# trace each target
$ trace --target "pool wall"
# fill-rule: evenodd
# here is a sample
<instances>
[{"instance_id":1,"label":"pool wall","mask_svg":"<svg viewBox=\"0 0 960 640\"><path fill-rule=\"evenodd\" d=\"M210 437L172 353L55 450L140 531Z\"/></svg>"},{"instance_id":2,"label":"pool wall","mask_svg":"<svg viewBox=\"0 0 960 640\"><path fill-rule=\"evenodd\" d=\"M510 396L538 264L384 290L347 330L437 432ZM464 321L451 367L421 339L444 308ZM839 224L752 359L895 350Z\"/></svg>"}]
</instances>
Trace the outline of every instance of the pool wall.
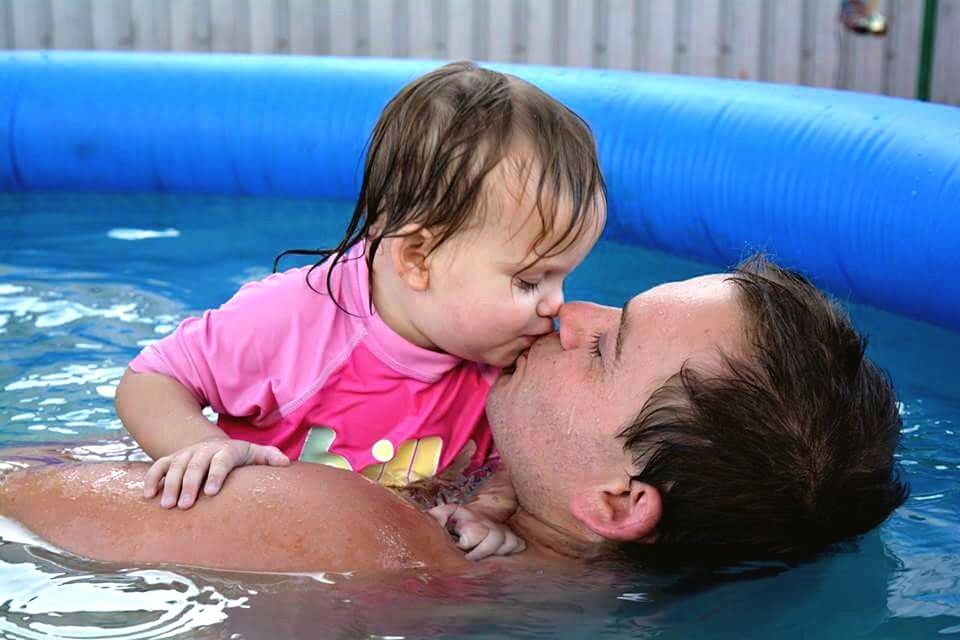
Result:
<instances>
[{"instance_id":1,"label":"pool wall","mask_svg":"<svg viewBox=\"0 0 960 640\"><path fill-rule=\"evenodd\" d=\"M606 237L726 266L759 248L786 265L803 269L836 294L960 330L960 110L953 107L854 93L792 86L624 72L490 64L530 80L580 113L595 131L609 191L610 216ZM431 61L212 55L15 52L0 56L0 191L67 190L192 192L352 200L359 188L364 144L383 105L405 82L439 64Z\"/></svg>"}]
</instances>

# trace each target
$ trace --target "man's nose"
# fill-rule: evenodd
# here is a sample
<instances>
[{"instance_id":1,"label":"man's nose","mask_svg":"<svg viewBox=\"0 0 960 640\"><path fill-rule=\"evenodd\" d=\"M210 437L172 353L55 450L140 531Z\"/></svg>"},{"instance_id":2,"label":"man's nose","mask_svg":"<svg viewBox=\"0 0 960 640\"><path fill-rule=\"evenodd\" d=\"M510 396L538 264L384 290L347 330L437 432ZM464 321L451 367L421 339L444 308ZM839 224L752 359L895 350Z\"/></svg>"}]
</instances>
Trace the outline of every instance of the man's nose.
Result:
<instances>
[{"instance_id":1,"label":"man's nose","mask_svg":"<svg viewBox=\"0 0 960 640\"><path fill-rule=\"evenodd\" d=\"M612 310L597 304L584 302L570 302L564 304L560 307L558 315L560 325L559 334L561 345L565 350L575 349L583 344L590 336L590 331L596 331L605 313Z\"/></svg>"}]
</instances>

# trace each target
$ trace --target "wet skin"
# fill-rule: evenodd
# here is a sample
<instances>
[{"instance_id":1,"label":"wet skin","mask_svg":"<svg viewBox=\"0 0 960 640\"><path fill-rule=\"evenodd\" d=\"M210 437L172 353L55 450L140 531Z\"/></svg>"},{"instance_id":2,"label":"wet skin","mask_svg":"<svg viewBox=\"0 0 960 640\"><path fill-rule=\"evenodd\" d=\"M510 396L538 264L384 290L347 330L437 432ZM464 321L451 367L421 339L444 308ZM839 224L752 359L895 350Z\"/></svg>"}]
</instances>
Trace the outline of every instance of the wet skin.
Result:
<instances>
[{"instance_id":1,"label":"wet skin","mask_svg":"<svg viewBox=\"0 0 960 640\"><path fill-rule=\"evenodd\" d=\"M322 465L298 464L285 468L246 467L235 470L216 499L202 499L189 511L166 510L142 496L143 477L149 465L141 463L101 463L40 467L7 475L0 484L0 513L21 523L56 546L89 558L127 563L165 563L256 571L349 571L374 572L426 567L438 569L466 568L471 565L434 520L409 503L359 475Z\"/></svg>"}]
</instances>

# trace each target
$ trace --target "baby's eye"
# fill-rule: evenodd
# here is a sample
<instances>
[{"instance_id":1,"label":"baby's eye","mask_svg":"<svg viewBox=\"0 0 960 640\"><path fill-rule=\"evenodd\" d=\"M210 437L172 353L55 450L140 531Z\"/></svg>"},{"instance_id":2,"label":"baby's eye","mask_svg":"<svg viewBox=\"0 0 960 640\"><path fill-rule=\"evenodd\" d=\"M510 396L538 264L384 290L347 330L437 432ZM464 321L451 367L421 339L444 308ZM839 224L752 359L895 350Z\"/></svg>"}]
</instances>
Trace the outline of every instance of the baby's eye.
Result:
<instances>
[{"instance_id":1,"label":"baby's eye","mask_svg":"<svg viewBox=\"0 0 960 640\"><path fill-rule=\"evenodd\" d=\"M525 293L531 293L537 291L541 285L541 281L534 282L525 280L524 279L516 278L515 283L519 290Z\"/></svg>"},{"instance_id":2,"label":"baby's eye","mask_svg":"<svg viewBox=\"0 0 960 640\"><path fill-rule=\"evenodd\" d=\"M596 333L592 336L591 345L591 353L594 357L598 358L602 358L602 352L600 347L601 343L602 333Z\"/></svg>"}]
</instances>

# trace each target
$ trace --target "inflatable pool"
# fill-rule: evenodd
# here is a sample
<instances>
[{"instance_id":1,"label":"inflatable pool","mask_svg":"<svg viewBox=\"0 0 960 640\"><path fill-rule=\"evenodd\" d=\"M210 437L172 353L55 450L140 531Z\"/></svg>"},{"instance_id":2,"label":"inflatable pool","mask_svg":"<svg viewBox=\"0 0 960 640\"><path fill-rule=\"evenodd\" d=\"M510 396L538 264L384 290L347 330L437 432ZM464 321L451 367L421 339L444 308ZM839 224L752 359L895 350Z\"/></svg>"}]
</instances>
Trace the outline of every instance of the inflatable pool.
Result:
<instances>
[{"instance_id":1,"label":"inflatable pool","mask_svg":"<svg viewBox=\"0 0 960 640\"><path fill-rule=\"evenodd\" d=\"M960 160L960 110L950 107L846 92L733 81L606 71L491 65L535 82L585 117L596 133L610 195L607 239L638 244L726 266L755 249L766 250L785 265L803 269L835 294L960 331ZM405 83L437 62L362 59L197 55L16 52L0 57L0 191L60 190L195 192L352 200L359 186L364 143L382 106Z\"/></svg>"}]
</instances>

